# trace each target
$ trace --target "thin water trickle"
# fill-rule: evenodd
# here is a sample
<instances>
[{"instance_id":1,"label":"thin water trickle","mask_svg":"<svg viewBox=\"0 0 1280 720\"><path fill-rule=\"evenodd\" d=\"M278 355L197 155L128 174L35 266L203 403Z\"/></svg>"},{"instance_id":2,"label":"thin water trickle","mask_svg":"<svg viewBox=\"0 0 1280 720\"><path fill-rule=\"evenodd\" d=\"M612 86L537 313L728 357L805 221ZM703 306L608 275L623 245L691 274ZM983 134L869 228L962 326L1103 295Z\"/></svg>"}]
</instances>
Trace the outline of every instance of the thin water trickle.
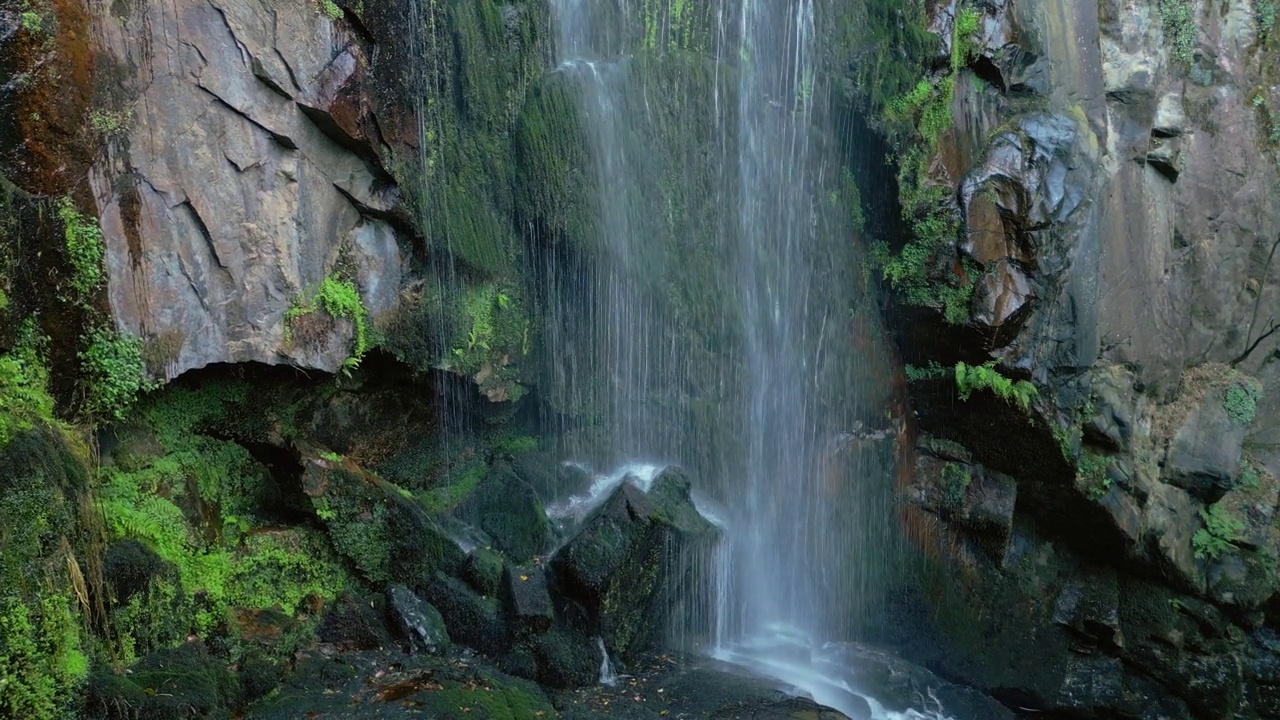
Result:
<instances>
[{"instance_id":1,"label":"thin water trickle","mask_svg":"<svg viewBox=\"0 0 1280 720\"><path fill-rule=\"evenodd\" d=\"M618 681L618 677L611 663L606 647L602 638L597 638L597 645L602 655L602 659L599 674L599 683L611 687L616 685Z\"/></svg>"}]
</instances>

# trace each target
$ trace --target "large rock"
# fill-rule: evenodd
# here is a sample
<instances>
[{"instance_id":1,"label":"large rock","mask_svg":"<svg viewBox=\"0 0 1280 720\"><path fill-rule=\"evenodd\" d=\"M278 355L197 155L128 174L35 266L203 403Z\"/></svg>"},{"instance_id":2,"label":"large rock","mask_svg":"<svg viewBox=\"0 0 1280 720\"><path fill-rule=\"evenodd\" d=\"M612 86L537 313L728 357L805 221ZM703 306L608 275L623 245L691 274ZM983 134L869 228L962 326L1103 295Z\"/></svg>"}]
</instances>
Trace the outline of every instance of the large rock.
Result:
<instances>
[{"instance_id":1,"label":"large rock","mask_svg":"<svg viewBox=\"0 0 1280 720\"><path fill-rule=\"evenodd\" d=\"M449 647L449 637L443 620L437 610L429 604L425 602L404 585L397 584L390 587L387 592L390 609L412 652L420 651L436 655Z\"/></svg>"},{"instance_id":2,"label":"large rock","mask_svg":"<svg viewBox=\"0 0 1280 720\"><path fill-rule=\"evenodd\" d=\"M409 493L364 470L351 460L339 458L331 453L300 444L303 458L302 488L310 499L317 517L327 528L336 550L350 560L369 581L379 584L395 580L416 589L430 582L436 571L458 572L464 558L461 550Z\"/></svg>"},{"instance_id":3,"label":"large rock","mask_svg":"<svg viewBox=\"0 0 1280 720\"><path fill-rule=\"evenodd\" d=\"M715 543L719 535L713 525L699 515L690 498L690 482L680 469L667 469L655 480L648 495L629 482L619 486L602 506L588 518L579 532L552 560L552 567L563 593L586 606L599 626L599 635L623 658L650 646L659 639L674 599L668 595L674 588L688 587L700 553Z\"/></svg>"},{"instance_id":4,"label":"large rock","mask_svg":"<svg viewBox=\"0 0 1280 720\"><path fill-rule=\"evenodd\" d=\"M523 562L547 550L551 542L551 529L537 493L506 463L496 463L485 478L454 512L456 516L482 530L492 538L496 547L516 562Z\"/></svg>"},{"instance_id":5,"label":"large rock","mask_svg":"<svg viewBox=\"0 0 1280 720\"><path fill-rule=\"evenodd\" d=\"M1172 439L1164 466L1164 475L1168 482L1183 488L1206 503L1214 503L1233 487L1239 474L1247 427L1243 424L1233 421L1218 393L1206 393L1197 407L1189 414Z\"/></svg>"},{"instance_id":6,"label":"large rock","mask_svg":"<svg viewBox=\"0 0 1280 720\"><path fill-rule=\"evenodd\" d=\"M108 141L90 176L106 244L111 310L120 327L146 340L152 371L166 379L214 362L287 363L335 372L351 350L354 329L350 321L319 317L303 332L288 333L286 312L336 271L340 255L374 318L395 306L404 264L391 221L396 198L387 172L372 161L382 145L362 101L367 65L359 42L309 0L217 0L205 3L134 3L100 5L97 26L104 89L99 122Z\"/></svg>"}]
</instances>

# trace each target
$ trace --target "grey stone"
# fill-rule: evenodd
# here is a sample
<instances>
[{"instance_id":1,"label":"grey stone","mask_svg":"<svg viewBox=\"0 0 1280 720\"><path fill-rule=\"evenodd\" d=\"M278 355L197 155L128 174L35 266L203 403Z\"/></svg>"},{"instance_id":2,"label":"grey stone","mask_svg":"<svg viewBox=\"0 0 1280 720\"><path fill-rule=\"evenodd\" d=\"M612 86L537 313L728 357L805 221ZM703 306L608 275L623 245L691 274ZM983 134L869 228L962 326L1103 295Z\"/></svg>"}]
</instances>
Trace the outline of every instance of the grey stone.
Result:
<instances>
[{"instance_id":1,"label":"grey stone","mask_svg":"<svg viewBox=\"0 0 1280 720\"><path fill-rule=\"evenodd\" d=\"M112 143L90 173L105 240L111 310L118 326L149 343L152 369L162 380L214 362L278 362L335 372L352 348L353 327L349 321L326 322L312 338L287 337L285 313L334 272L340 252L349 252L362 298L375 319L395 306L404 265L394 231L386 219L396 198L383 189L386 172L338 142L315 119L336 99L334 87L365 71L331 21L306 0L214 0L209 3L141 4L128 14L101 17L100 42L103 57L130 71L120 90L122 110L131 114L123 143Z\"/></svg>"},{"instance_id":2,"label":"grey stone","mask_svg":"<svg viewBox=\"0 0 1280 720\"><path fill-rule=\"evenodd\" d=\"M1244 442L1247 428L1231 420L1218 393L1206 393L1197 408L1189 414L1172 439L1165 463L1163 476L1166 481L1183 488L1207 503L1215 502L1234 486L1239 474Z\"/></svg>"},{"instance_id":3,"label":"grey stone","mask_svg":"<svg viewBox=\"0 0 1280 720\"><path fill-rule=\"evenodd\" d=\"M525 566L517 567L508 565L504 570L502 581L502 599L512 627L517 634L539 634L549 629L554 618L554 609L548 587L546 572L541 566Z\"/></svg>"},{"instance_id":4,"label":"grey stone","mask_svg":"<svg viewBox=\"0 0 1280 720\"><path fill-rule=\"evenodd\" d=\"M437 610L403 585L397 584L388 588L387 596L391 612L403 635L409 640L410 652L424 652L430 654L439 654L449 647L449 636L442 618Z\"/></svg>"}]
</instances>

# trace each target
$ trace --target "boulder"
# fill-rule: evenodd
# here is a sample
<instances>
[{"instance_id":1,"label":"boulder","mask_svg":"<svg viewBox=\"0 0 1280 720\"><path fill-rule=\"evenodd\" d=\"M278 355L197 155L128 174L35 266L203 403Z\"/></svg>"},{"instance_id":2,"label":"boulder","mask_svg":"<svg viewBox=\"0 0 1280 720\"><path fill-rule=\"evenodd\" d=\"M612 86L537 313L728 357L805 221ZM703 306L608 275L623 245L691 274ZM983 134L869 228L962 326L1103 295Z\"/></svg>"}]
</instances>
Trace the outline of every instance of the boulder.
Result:
<instances>
[{"instance_id":1,"label":"boulder","mask_svg":"<svg viewBox=\"0 0 1280 720\"><path fill-rule=\"evenodd\" d=\"M379 612L373 606L374 600L366 600L349 592L343 592L331 606L317 631L317 639L322 643L332 646L341 652L348 652L379 649L391 645L391 638Z\"/></svg>"},{"instance_id":2,"label":"boulder","mask_svg":"<svg viewBox=\"0 0 1280 720\"><path fill-rule=\"evenodd\" d=\"M492 538L496 548L517 562L523 562L547 550L551 542L550 526L537 493L514 470L510 464L501 462L493 465L486 477L453 512L457 517L479 528Z\"/></svg>"},{"instance_id":3,"label":"boulder","mask_svg":"<svg viewBox=\"0 0 1280 720\"><path fill-rule=\"evenodd\" d=\"M397 584L390 587L387 592L388 601L392 615L401 631L408 641L411 652L424 652L430 654L438 654L449 646L449 637L443 620L439 612L429 604L425 602L405 586Z\"/></svg>"},{"instance_id":4,"label":"boulder","mask_svg":"<svg viewBox=\"0 0 1280 720\"><path fill-rule=\"evenodd\" d=\"M429 515L411 494L362 469L354 461L299 444L305 462L301 486L311 501L317 517L326 527L337 551L349 559L369 581L379 585L395 579L414 588L428 581L438 569L453 573L460 568L463 558L462 550Z\"/></svg>"},{"instance_id":5,"label":"boulder","mask_svg":"<svg viewBox=\"0 0 1280 720\"><path fill-rule=\"evenodd\" d=\"M1214 503L1233 487L1238 478L1247 426L1232 420L1218 393L1206 393L1198 406L1190 413L1179 427L1170 444L1163 474L1166 481L1184 489L1205 503Z\"/></svg>"},{"instance_id":6,"label":"boulder","mask_svg":"<svg viewBox=\"0 0 1280 720\"><path fill-rule=\"evenodd\" d=\"M699 550L709 548L717 541L717 529L698 513L691 500L689 479L678 469L666 469L654 482L648 495L630 483L622 483L584 523L577 535L552 558L552 572L565 595L582 604L594 619L606 644L625 658L652 645L659 636L675 599L668 596L672 588L689 585L684 581L694 572Z\"/></svg>"},{"instance_id":7,"label":"boulder","mask_svg":"<svg viewBox=\"0 0 1280 720\"><path fill-rule=\"evenodd\" d=\"M443 573L437 573L433 579L424 589L423 597L437 609L444 620L452 640L493 656L501 655L510 645L508 625L495 598L481 597L463 582Z\"/></svg>"},{"instance_id":8,"label":"boulder","mask_svg":"<svg viewBox=\"0 0 1280 720\"><path fill-rule=\"evenodd\" d=\"M502 602L513 630L518 636L539 634L549 629L554 618L554 609L548 587L546 572L542 567L528 566L520 567L506 566L502 578Z\"/></svg>"},{"instance_id":9,"label":"boulder","mask_svg":"<svg viewBox=\"0 0 1280 720\"><path fill-rule=\"evenodd\" d=\"M493 552L482 547L476 547L467 556L462 568L462 578L479 593L485 596L496 596L503 578L504 565L500 556Z\"/></svg>"}]
</instances>

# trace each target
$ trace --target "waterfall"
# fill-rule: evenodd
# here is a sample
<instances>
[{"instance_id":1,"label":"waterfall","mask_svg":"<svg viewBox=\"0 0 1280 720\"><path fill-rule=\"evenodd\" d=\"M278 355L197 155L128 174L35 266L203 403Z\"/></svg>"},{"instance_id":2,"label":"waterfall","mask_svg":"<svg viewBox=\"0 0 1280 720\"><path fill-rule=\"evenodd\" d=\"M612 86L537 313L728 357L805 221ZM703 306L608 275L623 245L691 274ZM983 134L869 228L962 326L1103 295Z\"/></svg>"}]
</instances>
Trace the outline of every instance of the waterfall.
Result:
<instances>
[{"instance_id":1,"label":"waterfall","mask_svg":"<svg viewBox=\"0 0 1280 720\"><path fill-rule=\"evenodd\" d=\"M703 647L742 663L762 653L818 653L826 641L850 639L871 620L890 548L890 443L860 442L859 426L887 427L885 361L866 309L870 301L853 233L856 195L830 107L832 79L817 53L821 0L748 0L699 4L677 0L553 0L561 80L575 88L594 179L590 229L571 247L582 274L549 291L547 346L554 360L545 385L566 416L589 417L591 422L565 426L566 453L601 464L678 462L694 469L706 493L724 508L725 549L707 562L710 627L677 629L681 637L704 637Z\"/></svg>"}]
</instances>

